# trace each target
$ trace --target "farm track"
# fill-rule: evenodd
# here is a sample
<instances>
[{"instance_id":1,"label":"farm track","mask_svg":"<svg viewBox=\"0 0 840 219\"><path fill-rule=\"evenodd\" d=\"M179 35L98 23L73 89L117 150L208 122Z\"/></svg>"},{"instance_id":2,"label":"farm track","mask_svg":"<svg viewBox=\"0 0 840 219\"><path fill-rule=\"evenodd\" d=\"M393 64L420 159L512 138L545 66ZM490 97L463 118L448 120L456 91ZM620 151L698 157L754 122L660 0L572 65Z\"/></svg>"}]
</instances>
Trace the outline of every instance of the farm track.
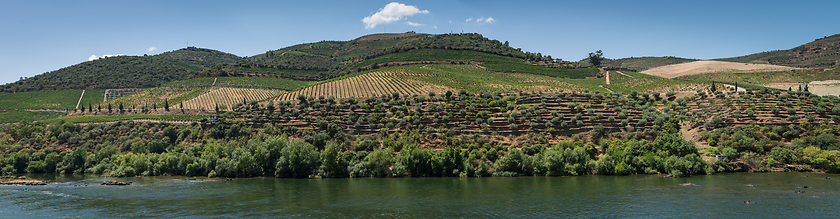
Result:
<instances>
[{"instance_id":1,"label":"farm track","mask_svg":"<svg viewBox=\"0 0 840 219\"><path fill-rule=\"evenodd\" d=\"M631 78L635 78L633 76L626 74L620 71L615 71L618 73Z\"/></svg>"},{"instance_id":2,"label":"farm track","mask_svg":"<svg viewBox=\"0 0 840 219\"><path fill-rule=\"evenodd\" d=\"M84 96L85 92L85 90L82 90L82 94L80 95L79 99L75 108L78 109L79 106Z\"/></svg>"}]
</instances>

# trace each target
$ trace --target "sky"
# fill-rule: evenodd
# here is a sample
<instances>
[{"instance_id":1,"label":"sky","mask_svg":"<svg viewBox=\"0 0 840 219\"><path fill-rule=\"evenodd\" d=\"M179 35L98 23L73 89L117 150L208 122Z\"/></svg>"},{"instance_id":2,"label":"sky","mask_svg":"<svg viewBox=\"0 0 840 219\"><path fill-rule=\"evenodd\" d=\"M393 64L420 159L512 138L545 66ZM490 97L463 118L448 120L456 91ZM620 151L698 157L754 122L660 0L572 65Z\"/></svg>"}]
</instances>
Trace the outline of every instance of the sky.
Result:
<instances>
[{"instance_id":1,"label":"sky","mask_svg":"<svg viewBox=\"0 0 840 219\"><path fill-rule=\"evenodd\" d=\"M209 1L36 1L0 0L0 85L105 56L116 55L153 55L190 46L213 49L241 56L251 56L292 45L323 40L351 40L364 35L384 32L399 33L410 31L435 34L450 33L479 33L488 38L508 42L515 48L572 61L583 59L590 52L601 50L608 59L647 56L672 56L702 59L732 57L767 51L789 49L823 37L840 33L840 1L833 0L821 1L610 1L497 1L493 0L427 1Z\"/></svg>"}]
</instances>

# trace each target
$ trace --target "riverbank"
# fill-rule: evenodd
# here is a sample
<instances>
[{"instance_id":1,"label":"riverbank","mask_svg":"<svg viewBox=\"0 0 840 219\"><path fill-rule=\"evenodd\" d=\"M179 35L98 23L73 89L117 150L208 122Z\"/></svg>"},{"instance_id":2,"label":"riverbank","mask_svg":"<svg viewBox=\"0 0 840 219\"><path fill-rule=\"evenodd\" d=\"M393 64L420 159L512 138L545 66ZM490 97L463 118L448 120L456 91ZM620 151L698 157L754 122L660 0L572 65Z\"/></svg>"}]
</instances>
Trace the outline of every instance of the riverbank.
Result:
<instances>
[{"instance_id":1,"label":"riverbank","mask_svg":"<svg viewBox=\"0 0 840 219\"><path fill-rule=\"evenodd\" d=\"M49 180L44 181L40 180L30 179L25 176L0 176L0 185L47 185L48 182L49 184Z\"/></svg>"}]
</instances>

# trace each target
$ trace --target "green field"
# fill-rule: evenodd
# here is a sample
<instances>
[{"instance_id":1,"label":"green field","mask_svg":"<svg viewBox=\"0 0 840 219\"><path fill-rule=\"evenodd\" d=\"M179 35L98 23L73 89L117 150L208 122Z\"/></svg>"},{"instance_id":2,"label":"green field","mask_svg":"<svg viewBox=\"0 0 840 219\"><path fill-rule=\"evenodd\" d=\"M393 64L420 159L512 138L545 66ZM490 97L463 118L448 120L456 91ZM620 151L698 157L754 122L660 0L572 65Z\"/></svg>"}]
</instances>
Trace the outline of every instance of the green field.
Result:
<instances>
[{"instance_id":1,"label":"green field","mask_svg":"<svg viewBox=\"0 0 840 219\"><path fill-rule=\"evenodd\" d=\"M0 110L36 109L50 109L67 110L74 109L82 93L82 90L60 90L56 91L39 91L29 92L7 93L0 93ZM97 104L102 102L103 98L103 90L86 90L82 103L87 104Z\"/></svg>"},{"instance_id":2,"label":"green field","mask_svg":"<svg viewBox=\"0 0 840 219\"><path fill-rule=\"evenodd\" d=\"M314 84L316 82L300 81L279 78L257 77L220 77L216 78L210 77L205 78L201 78L179 81L172 82L163 86L182 87L206 87L210 86L231 87L249 87L268 88L286 90L294 90ZM216 81L215 85L212 84L215 79Z\"/></svg>"},{"instance_id":3,"label":"green field","mask_svg":"<svg viewBox=\"0 0 840 219\"><path fill-rule=\"evenodd\" d=\"M100 103L103 102L104 96L104 90L85 90L84 97L82 97L81 104L86 104L95 105ZM75 100L78 101L78 99Z\"/></svg>"},{"instance_id":4,"label":"green field","mask_svg":"<svg viewBox=\"0 0 840 219\"><path fill-rule=\"evenodd\" d=\"M415 73L412 75L404 76L407 78L458 89L463 89L474 92L481 91L503 91L526 90L536 91L537 90L585 90L585 89L606 91L595 84L597 80L603 81L603 79L573 79L557 78L540 75L520 73L509 73L488 71L477 66L473 65L453 65L438 64L434 65L414 65L393 67L393 70ZM577 83L582 81L590 82L592 83ZM390 68L381 70L387 72Z\"/></svg>"},{"instance_id":5,"label":"green field","mask_svg":"<svg viewBox=\"0 0 840 219\"><path fill-rule=\"evenodd\" d=\"M479 52L463 50L427 49L418 49L405 52L386 55L364 61L350 68L353 69L370 66L375 63L382 63L406 61L449 61L455 63L471 61L481 63L481 65L492 71L526 73L545 75L554 77L573 78L583 78L597 76L599 72L597 68L574 69L554 68L550 68L529 64L520 59Z\"/></svg>"},{"instance_id":6,"label":"green field","mask_svg":"<svg viewBox=\"0 0 840 219\"><path fill-rule=\"evenodd\" d=\"M691 59L668 56L664 57L636 57L617 59L610 59L604 60L601 66L625 68L640 71L662 66L690 62L699 60L695 59Z\"/></svg>"},{"instance_id":7,"label":"green field","mask_svg":"<svg viewBox=\"0 0 840 219\"><path fill-rule=\"evenodd\" d=\"M58 112L35 112L19 110L11 110L9 111L0 111L0 123L13 123L27 121L27 122L44 120L58 117L63 115L66 113Z\"/></svg>"},{"instance_id":8,"label":"green field","mask_svg":"<svg viewBox=\"0 0 840 219\"><path fill-rule=\"evenodd\" d=\"M131 120L157 120L180 121L198 121L205 118L208 118L208 115L121 115L117 116L87 116L79 117L57 118L50 119L42 121L45 123L54 123L62 120L67 123L83 123L106 122L116 121Z\"/></svg>"}]
</instances>

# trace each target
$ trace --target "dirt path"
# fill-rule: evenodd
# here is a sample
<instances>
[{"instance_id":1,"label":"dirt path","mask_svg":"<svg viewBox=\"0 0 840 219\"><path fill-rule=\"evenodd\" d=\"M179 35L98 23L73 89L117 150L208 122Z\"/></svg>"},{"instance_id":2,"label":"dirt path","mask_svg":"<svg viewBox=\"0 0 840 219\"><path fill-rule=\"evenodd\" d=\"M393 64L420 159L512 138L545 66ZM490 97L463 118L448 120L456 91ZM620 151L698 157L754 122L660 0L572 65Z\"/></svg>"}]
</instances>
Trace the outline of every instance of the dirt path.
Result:
<instances>
[{"instance_id":1,"label":"dirt path","mask_svg":"<svg viewBox=\"0 0 840 219\"><path fill-rule=\"evenodd\" d=\"M606 73L606 85L610 85L610 75L608 70Z\"/></svg>"},{"instance_id":2,"label":"dirt path","mask_svg":"<svg viewBox=\"0 0 840 219\"><path fill-rule=\"evenodd\" d=\"M214 78L214 81L211 86L214 86L217 80L217 78Z\"/></svg>"},{"instance_id":3,"label":"dirt path","mask_svg":"<svg viewBox=\"0 0 840 219\"><path fill-rule=\"evenodd\" d=\"M67 110L63 110L49 109L20 109L24 111L37 112L60 112L65 113L63 112L68 112Z\"/></svg>"},{"instance_id":4,"label":"dirt path","mask_svg":"<svg viewBox=\"0 0 840 219\"><path fill-rule=\"evenodd\" d=\"M610 90L612 89L607 88L602 85L599 85L599 87L603 88L612 93L615 91Z\"/></svg>"},{"instance_id":5,"label":"dirt path","mask_svg":"<svg viewBox=\"0 0 840 219\"><path fill-rule=\"evenodd\" d=\"M635 78L633 76L626 74L620 71L615 71L618 73L625 76L632 78Z\"/></svg>"},{"instance_id":6,"label":"dirt path","mask_svg":"<svg viewBox=\"0 0 840 219\"><path fill-rule=\"evenodd\" d=\"M78 108L83 97L85 93L85 90L83 90L81 95L79 99L75 108L78 109Z\"/></svg>"}]
</instances>

